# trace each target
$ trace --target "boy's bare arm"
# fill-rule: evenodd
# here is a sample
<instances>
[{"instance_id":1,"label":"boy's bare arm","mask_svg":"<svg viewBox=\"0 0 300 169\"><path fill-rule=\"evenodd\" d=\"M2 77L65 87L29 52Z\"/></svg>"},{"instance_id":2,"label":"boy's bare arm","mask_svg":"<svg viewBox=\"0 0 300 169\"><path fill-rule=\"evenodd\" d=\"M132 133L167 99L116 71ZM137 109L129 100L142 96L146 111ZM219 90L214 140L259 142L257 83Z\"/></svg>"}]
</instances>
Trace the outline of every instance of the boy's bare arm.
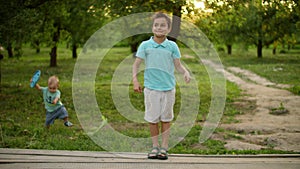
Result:
<instances>
[{"instance_id":1,"label":"boy's bare arm","mask_svg":"<svg viewBox=\"0 0 300 169\"><path fill-rule=\"evenodd\" d=\"M52 103L55 104L58 102L59 98L58 97L54 99Z\"/></svg>"},{"instance_id":2,"label":"boy's bare arm","mask_svg":"<svg viewBox=\"0 0 300 169\"><path fill-rule=\"evenodd\" d=\"M189 83L191 79L190 75L186 68L181 64L180 59L174 59L174 64L177 71L184 75L184 79L186 83Z\"/></svg>"},{"instance_id":3,"label":"boy's bare arm","mask_svg":"<svg viewBox=\"0 0 300 169\"><path fill-rule=\"evenodd\" d=\"M133 65L132 72L133 87L135 92L141 93L142 92L142 88L139 83L138 80L138 78L137 77L139 68L142 61L142 59L138 58L137 57Z\"/></svg>"},{"instance_id":4,"label":"boy's bare arm","mask_svg":"<svg viewBox=\"0 0 300 169\"><path fill-rule=\"evenodd\" d=\"M41 88L39 84L36 84L35 87L36 89L41 90Z\"/></svg>"}]
</instances>

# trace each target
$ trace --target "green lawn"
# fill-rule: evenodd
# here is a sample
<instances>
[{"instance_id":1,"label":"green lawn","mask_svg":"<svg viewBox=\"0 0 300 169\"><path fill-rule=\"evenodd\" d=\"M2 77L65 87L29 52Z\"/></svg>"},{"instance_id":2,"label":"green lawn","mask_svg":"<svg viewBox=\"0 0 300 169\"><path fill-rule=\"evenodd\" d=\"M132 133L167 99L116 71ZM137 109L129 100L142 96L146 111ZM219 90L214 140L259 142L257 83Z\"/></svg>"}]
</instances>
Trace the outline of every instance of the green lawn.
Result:
<instances>
[{"instance_id":1,"label":"green lawn","mask_svg":"<svg viewBox=\"0 0 300 169\"><path fill-rule=\"evenodd\" d=\"M72 83L73 70L76 60L72 59L70 50L60 47L58 55L58 67L54 68L49 67L49 48L42 48L41 53L36 54L34 50L29 48L24 48L24 56L18 59L10 59L6 58L1 61L1 69L2 77L1 81L0 106L0 147L7 148L14 148L74 150L99 151L103 151L103 149L92 141L81 128L74 108L72 96ZM108 118L110 124L115 127L120 132L133 137L148 137L149 133L148 126L143 124L136 124L131 122L120 115L114 106L111 96L111 90L110 83L114 70L121 61L130 54L129 48L113 48L105 57L101 64L97 73L96 84L96 97L104 116ZM70 117L70 121L76 125L70 129L63 126L62 121L57 120L48 132L44 127L45 111L43 105L41 93L38 91L29 87L29 81L33 73L39 68L42 72L42 76L38 84L45 86L47 83L47 78L51 75L57 75L60 80L60 89L62 93L62 101L68 110ZM286 55L275 57L270 56L259 60L254 56L238 56L237 52L234 56L222 56L223 64L228 65L234 65L249 69L276 82L277 81L268 76L274 66L281 66L285 72L281 78L275 76L279 83L283 83L297 85L297 78L294 74L299 71L299 53L292 56ZM198 140L201 129L200 125L195 125L185 139L169 151L173 153L223 154L241 154L245 153L249 154L264 153L287 153L273 150L249 151L229 151L224 148L224 142L213 140L209 140L199 147ZM198 59L194 59L182 58L183 62L193 69L193 73L199 82L199 90L201 91L199 113L195 124L201 124L208 111L210 104L210 81L204 66L200 64ZM241 112L230 104L241 94L237 86L227 81L227 92L226 107L222 121L225 123L232 123L237 121L233 117ZM143 97L130 91L130 98L133 105L139 110L143 110ZM175 114L179 112L180 102L178 93L175 108ZM228 136L232 135L229 131L225 131L217 128L216 132L223 132ZM182 49L183 54L193 55L192 52L186 49ZM286 74L293 76L288 78Z\"/></svg>"}]
</instances>

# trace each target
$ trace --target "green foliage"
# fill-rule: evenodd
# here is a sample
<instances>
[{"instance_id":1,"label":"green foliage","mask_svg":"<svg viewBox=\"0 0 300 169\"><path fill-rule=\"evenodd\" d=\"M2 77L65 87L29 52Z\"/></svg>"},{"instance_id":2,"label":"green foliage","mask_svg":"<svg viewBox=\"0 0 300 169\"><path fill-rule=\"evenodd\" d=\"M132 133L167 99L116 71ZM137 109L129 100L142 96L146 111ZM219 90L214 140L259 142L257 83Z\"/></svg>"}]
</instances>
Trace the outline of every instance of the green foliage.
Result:
<instances>
[{"instance_id":1,"label":"green foliage","mask_svg":"<svg viewBox=\"0 0 300 169\"><path fill-rule=\"evenodd\" d=\"M0 39L0 45L4 47L9 53L9 57L18 56L18 57L22 56L22 45L25 43L29 43L39 51L42 45L52 46L51 55L50 66L57 66L56 60L57 54L55 49L61 40L68 41L68 45L71 45L73 53L73 57L77 58L77 48L83 45L89 37L103 25L109 19L103 16L107 13L107 9L103 0L88 1L78 0L70 0L32 1L21 1L13 0L9 2L2 3L1 17L6 19L1 19L0 32L1 30Z\"/></svg>"},{"instance_id":2,"label":"green foliage","mask_svg":"<svg viewBox=\"0 0 300 169\"><path fill-rule=\"evenodd\" d=\"M278 0L266 1L257 0L247 1L243 0L231 1L220 1L206 0L206 7L213 10L210 16L206 13L198 15L206 15L197 20L196 23L208 36L214 43L220 43L224 45L231 45L237 43L241 43L245 45L255 45L257 48L257 56L262 58L262 48L278 42L284 43L295 44L294 37L299 31L296 26L299 19L299 8L298 4L291 0L285 1Z\"/></svg>"}]
</instances>

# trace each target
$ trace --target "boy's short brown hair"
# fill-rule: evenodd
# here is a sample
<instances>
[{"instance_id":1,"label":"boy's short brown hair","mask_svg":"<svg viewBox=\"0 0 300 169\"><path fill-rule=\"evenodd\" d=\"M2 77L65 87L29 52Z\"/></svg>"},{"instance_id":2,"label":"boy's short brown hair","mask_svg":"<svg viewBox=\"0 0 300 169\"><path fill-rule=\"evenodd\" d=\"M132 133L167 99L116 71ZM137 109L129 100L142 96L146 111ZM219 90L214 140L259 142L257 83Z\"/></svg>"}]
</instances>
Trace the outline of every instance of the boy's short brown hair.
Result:
<instances>
[{"instance_id":1,"label":"boy's short brown hair","mask_svg":"<svg viewBox=\"0 0 300 169\"><path fill-rule=\"evenodd\" d=\"M165 18L167 22L169 28L171 28L171 18L170 20L169 16L162 12L158 12L152 17L153 23L155 19L160 18Z\"/></svg>"}]
</instances>

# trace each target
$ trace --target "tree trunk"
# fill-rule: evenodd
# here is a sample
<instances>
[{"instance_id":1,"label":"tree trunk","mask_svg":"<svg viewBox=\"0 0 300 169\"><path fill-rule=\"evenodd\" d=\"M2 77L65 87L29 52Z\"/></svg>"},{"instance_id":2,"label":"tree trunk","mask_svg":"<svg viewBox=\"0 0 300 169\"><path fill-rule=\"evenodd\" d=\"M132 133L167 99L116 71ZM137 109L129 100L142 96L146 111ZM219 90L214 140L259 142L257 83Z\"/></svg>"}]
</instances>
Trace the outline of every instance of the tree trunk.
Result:
<instances>
[{"instance_id":1,"label":"tree trunk","mask_svg":"<svg viewBox=\"0 0 300 169\"><path fill-rule=\"evenodd\" d=\"M175 7L173 10L172 23L172 29L170 33L169 32L169 36L168 38L173 41L176 42L177 38L178 37L180 32L181 18L181 12L182 8L180 5L179 7Z\"/></svg>"},{"instance_id":2,"label":"tree trunk","mask_svg":"<svg viewBox=\"0 0 300 169\"><path fill-rule=\"evenodd\" d=\"M278 44L278 42L276 41L274 41L273 46L273 50L272 51L273 55L276 55L276 51Z\"/></svg>"},{"instance_id":3,"label":"tree trunk","mask_svg":"<svg viewBox=\"0 0 300 169\"><path fill-rule=\"evenodd\" d=\"M74 44L72 46L72 55L73 59L76 59L77 57L77 46L78 45Z\"/></svg>"},{"instance_id":4,"label":"tree trunk","mask_svg":"<svg viewBox=\"0 0 300 169\"><path fill-rule=\"evenodd\" d=\"M263 47L262 40L258 40L257 51L257 56L258 58L262 58L262 49Z\"/></svg>"},{"instance_id":5,"label":"tree trunk","mask_svg":"<svg viewBox=\"0 0 300 169\"><path fill-rule=\"evenodd\" d=\"M56 46L52 47L50 55L50 67L56 67L57 65L57 46L55 45Z\"/></svg>"},{"instance_id":6,"label":"tree trunk","mask_svg":"<svg viewBox=\"0 0 300 169\"><path fill-rule=\"evenodd\" d=\"M131 37L130 36L129 43L131 51L133 54L133 58L135 58L135 55L137 51L139 44L143 41L149 39L149 36L147 35L135 35Z\"/></svg>"},{"instance_id":7,"label":"tree trunk","mask_svg":"<svg viewBox=\"0 0 300 169\"><path fill-rule=\"evenodd\" d=\"M37 41L34 41L34 45L36 49L36 53L40 53L40 44L39 40L35 40Z\"/></svg>"},{"instance_id":8,"label":"tree trunk","mask_svg":"<svg viewBox=\"0 0 300 169\"><path fill-rule=\"evenodd\" d=\"M137 57L135 56L138 48L138 44L140 43L137 42L135 43L131 43L130 46L131 52L133 53L133 57Z\"/></svg>"},{"instance_id":9,"label":"tree trunk","mask_svg":"<svg viewBox=\"0 0 300 169\"><path fill-rule=\"evenodd\" d=\"M50 55L50 67L56 67L57 65L57 44L59 40L60 31L60 27L58 25L57 30L53 35L53 41L54 45L51 50Z\"/></svg>"},{"instance_id":10,"label":"tree trunk","mask_svg":"<svg viewBox=\"0 0 300 169\"><path fill-rule=\"evenodd\" d=\"M227 49L228 55L231 55L232 53L232 45L227 45Z\"/></svg>"},{"instance_id":11,"label":"tree trunk","mask_svg":"<svg viewBox=\"0 0 300 169\"><path fill-rule=\"evenodd\" d=\"M12 45L10 42L7 47L8 57L11 58L13 57L13 52Z\"/></svg>"},{"instance_id":12,"label":"tree trunk","mask_svg":"<svg viewBox=\"0 0 300 169\"><path fill-rule=\"evenodd\" d=\"M262 54L263 42L263 27L261 23L259 26L258 34L258 38L257 51L257 56L258 58L262 58Z\"/></svg>"},{"instance_id":13,"label":"tree trunk","mask_svg":"<svg viewBox=\"0 0 300 169\"><path fill-rule=\"evenodd\" d=\"M2 71L1 65L1 61L4 57L2 53L1 52L1 48L0 51L0 93L2 90L2 85L1 81L2 77L1 78L2 74L1 69Z\"/></svg>"},{"instance_id":14,"label":"tree trunk","mask_svg":"<svg viewBox=\"0 0 300 169\"><path fill-rule=\"evenodd\" d=\"M274 47L273 48L272 52L274 56L275 54L276 56L276 49L278 48Z\"/></svg>"}]
</instances>

